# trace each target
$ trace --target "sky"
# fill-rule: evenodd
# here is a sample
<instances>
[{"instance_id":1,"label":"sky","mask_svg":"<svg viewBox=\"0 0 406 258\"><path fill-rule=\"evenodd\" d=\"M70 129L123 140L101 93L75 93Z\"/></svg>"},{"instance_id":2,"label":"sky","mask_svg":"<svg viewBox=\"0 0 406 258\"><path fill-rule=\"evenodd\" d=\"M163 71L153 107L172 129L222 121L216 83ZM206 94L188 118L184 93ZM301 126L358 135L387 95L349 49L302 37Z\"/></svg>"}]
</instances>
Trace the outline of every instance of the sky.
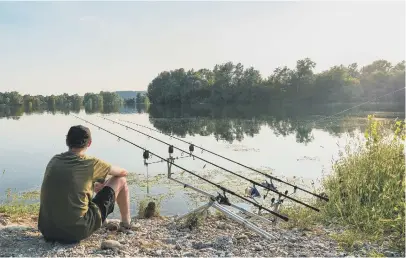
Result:
<instances>
[{"instance_id":1,"label":"sky","mask_svg":"<svg viewBox=\"0 0 406 258\"><path fill-rule=\"evenodd\" d=\"M162 71L182 68L189 69L212 68L216 65L230 61L258 69L264 77L270 75L277 66L294 67L297 60L308 57L316 62L316 73L335 65L357 62L361 66L382 58L394 63L405 59L405 1L378 1L371 2L365 1L285 2L88 2L0 2L0 92L16 90L24 94L41 94L45 95L67 93L71 94L78 93L124 90L146 90L150 82Z\"/></svg>"}]
</instances>

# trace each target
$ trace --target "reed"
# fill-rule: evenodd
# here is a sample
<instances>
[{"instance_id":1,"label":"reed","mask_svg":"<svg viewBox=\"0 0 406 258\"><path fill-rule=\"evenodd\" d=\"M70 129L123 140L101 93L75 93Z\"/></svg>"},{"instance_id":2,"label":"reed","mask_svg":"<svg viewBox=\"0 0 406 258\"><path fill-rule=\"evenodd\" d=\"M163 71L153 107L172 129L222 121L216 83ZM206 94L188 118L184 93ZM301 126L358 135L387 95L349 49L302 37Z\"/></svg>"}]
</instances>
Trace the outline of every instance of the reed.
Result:
<instances>
[{"instance_id":1,"label":"reed","mask_svg":"<svg viewBox=\"0 0 406 258\"><path fill-rule=\"evenodd\" d=\"M292 219L285 225L290 228L309 229L318 225L323 224L344 230L342 234L333 236L346 250L350 251L362 240L381 242L386 241L394 248L404 252L405 246L405 155L404 142L406 138L404 121L398 121L387 124L382 121L377 120L372 116L368 116L368 122L363 139L351 141L340 154L339 159L333 163L332 172L322 180L322 185L320 191L324 191L329 197L330 202L317 201L313 205L321 209L319 214L305 208L295 206L286 208L282 211Z\"/></svg>"},{"instance_id":2,"label":"reed","mask_svg":"<svg viewBox=\"0 0 406 258\"><path fill-rule=\"evenodd\" d=\"M384 235L386 240L391 240L395 246L404 250L405 242L405 152L404 148L405 132L405 125L403 121L399 121L389 126L380 121L375 120L373 116L369 116L367 128L365 132L365 141L354 150L348 148L340 154L341 158L333 165L333 173L323 181L323 186L328 194L330 201L323 206L323 214L326 219L349 227L357 231L365 233L376 239L381 239Z\"/></svg>"}]
</instances>

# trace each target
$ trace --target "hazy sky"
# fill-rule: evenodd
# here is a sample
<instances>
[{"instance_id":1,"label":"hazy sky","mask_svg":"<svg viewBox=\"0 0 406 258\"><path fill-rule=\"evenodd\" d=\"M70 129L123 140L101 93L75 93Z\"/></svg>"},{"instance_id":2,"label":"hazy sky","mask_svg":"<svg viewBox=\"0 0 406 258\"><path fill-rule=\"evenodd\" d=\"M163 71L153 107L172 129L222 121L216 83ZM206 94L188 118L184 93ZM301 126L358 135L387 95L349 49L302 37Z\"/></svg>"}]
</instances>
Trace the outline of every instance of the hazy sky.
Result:
<instances>
[{"instance_id":1,"label":"hazy sky","mask_svg":"<svg viewBox=\"0 0 406 258\"><path fill-rule=\"evenodd\" d=\"M97 92L101 90L145 90L150 82L159 72L183 67L187 69L213 68L215 64L230 61L259 69L263 76L269 76L276 67L286 65L292 68L298 59L309 57L317 63L317 71L326 69L333 65L357 62L362 66L380 58L395 62L405 59L405 1L389 2L356 2L351 1L329 2L112 2L0 2L0 91L18 90L22 93L46 94Z\"/></svg>"}]
</instances>

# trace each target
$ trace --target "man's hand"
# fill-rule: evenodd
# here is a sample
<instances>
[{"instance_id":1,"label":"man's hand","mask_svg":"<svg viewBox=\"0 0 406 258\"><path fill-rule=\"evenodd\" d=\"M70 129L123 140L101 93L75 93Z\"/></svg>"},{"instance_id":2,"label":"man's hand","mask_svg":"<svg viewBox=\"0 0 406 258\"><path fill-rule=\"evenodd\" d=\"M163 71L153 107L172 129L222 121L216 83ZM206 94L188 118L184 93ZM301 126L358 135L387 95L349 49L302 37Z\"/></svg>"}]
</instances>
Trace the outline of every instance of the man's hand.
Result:
<instances>
[{"instance_id":1,"label":"man's hand","mask_svg":"<svg viewBox=\"0 0 406 258\"><path fill-rule=\"evenodd\" d=\"M119 167L113 166L112 166L110 170L109 175L120 177L126 177L128 175L128 171L125 169Z\"/></svg>"},{"instance_id":2,"label":"man's hand","mask_svg":"<svg viewBox=\"0 0 406 258\"><path fill-rule=\"evenodd\" d=\"M104 187L104 184L103 184L99 182L95 182L94 185L94 192L97 193Z\"/></svg>"}]
</instances>

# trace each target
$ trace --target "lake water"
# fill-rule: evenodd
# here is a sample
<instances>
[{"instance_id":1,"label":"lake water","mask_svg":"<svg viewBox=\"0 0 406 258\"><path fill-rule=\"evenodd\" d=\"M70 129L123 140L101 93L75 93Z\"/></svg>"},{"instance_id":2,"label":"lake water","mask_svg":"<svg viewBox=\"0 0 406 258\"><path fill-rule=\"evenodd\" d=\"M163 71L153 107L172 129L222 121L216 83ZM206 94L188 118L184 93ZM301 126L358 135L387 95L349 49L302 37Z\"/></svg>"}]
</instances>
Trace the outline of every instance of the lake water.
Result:
<instances>
[{"instance_id":1,"label":"lake water","mask_svg":"<svg viewBox=\"0 0 406 258\"><path fill-rule=\"evenodd\" d=\"M251 167L269 172L278 177L291 180L311 190L313 181L316 185L323 175L329 173L332 162L348 142L361 135L366 123L366 115L374 112L389 119L396 117L404 118L404 113L396 113L386 109L354 110L348 113L326 119L325 118L345 109L341 107L328 108L304 109L276 111L253 106L223 107L200 106L196 107L161 107L152 105L147 113L144 107L124 107L106 112L79 110L71 112L44 111L32 112L3 111L0 117L0 171L5 173L0 178L0 194L3 198L8 187L15 191L39 190L46 165L53 155L66 151L65 136L70 126L85 123L70 114L74 114L141 146L163 157L168 158L168 146L131 130L101 118L106 117L158 138L184 150L188 150L189 145L162 134L123 121L128 121L152 128L175 136ZM143 163L142 150L91 125L87 124L92 132L93 142L87 153L125 168L131 173L132 211L136 214L139 201L147 196L162 197L161 211L163 215L181 214L195 207L197 203L180 186L165 179L167 168L166 162L148 165L148 179L152 181L146 184L147 167ZM187 158L175 149L174 157L183 157L175 162L181 166L240 193L250 184L214 166L190 157ZM255 179L262 182L264 177L245 168L196 148L194 154L227 169ZM181 169L173 168L175 178L198 187L206 187L204 182L186 173L181 174ZM163 175L160 181L153 177ZM158 161L155 156L148 161ZM113 215L118 217L118 208Z\"/></svg>"}]
</instances>

